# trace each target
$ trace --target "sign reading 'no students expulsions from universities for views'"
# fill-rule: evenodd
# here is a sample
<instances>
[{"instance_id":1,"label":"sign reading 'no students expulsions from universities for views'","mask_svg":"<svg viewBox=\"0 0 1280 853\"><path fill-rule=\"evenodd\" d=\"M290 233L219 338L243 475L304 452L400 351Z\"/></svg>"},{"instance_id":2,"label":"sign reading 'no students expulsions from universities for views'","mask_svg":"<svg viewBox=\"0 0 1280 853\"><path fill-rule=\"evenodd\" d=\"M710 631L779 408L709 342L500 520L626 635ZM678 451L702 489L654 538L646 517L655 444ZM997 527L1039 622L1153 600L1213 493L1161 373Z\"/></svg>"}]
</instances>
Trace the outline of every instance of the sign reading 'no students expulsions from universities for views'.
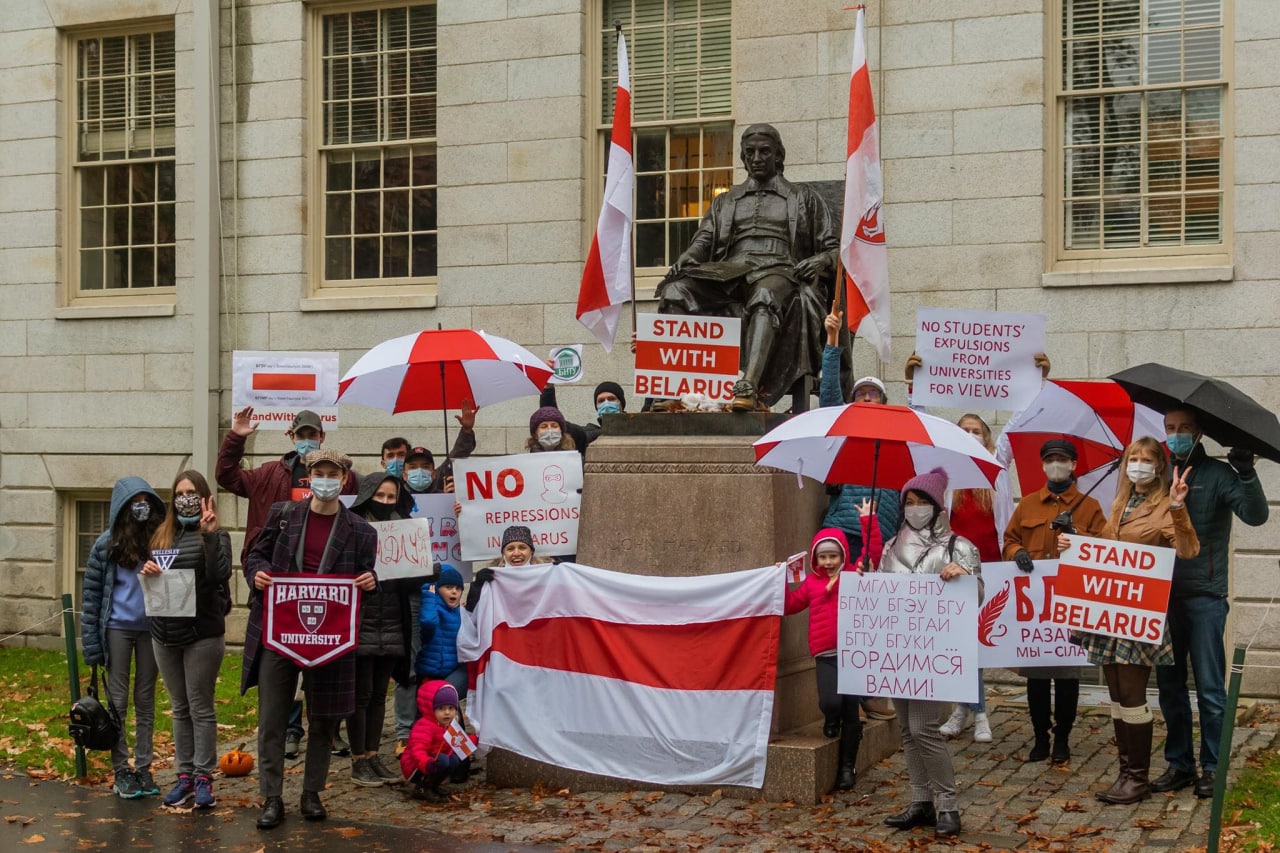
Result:
<instances>
[{"instance_id":1,"label":"sign reading 'no students expulsions from universities for views'","mask_svg":"<svg viewBox=\"0 0 1280 853\"><path fill-rule=\"evenodd\" d=\"M969 409L1021 410L1039 393L1042 382L1041 370L1034 363L1035 355L1044 352L1046 319L1044 314L969 311L935 308L919 308L917 318L916 351L922 361L913 378L912 403L918 406L942 406Z\"/></svg>"},{"instance_id":2,"label":"sign reading 'no students expulsions from universities for views'","mask_svg":"<svg viewBox=\"0 0 1280 853\"><path fill-rule=\"evenodd\" d=\"M637 318L635 392L637 396L670 399L690 394L704 395L714 401L727 402L734 400L733 388L739 376L741 320L730 318L661 314L639 314Z\"/></svg>"}]
</instances>

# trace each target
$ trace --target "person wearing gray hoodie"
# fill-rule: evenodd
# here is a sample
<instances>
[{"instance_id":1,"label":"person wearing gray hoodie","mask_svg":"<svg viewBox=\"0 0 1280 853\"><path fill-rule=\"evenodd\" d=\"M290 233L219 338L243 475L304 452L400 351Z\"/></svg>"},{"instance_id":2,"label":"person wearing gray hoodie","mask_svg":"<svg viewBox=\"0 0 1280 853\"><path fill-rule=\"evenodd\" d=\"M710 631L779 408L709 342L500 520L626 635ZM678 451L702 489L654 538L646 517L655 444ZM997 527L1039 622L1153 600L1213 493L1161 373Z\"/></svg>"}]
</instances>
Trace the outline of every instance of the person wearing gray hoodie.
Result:
<instances>
[{"instance_id":1,"label":"person wearing gray hoodie","mask_svg":"<svg viewBox=\"0 0 1280 853\"><path fill-rule=\"evenodd\" d=\"M151 554L150 539L166 516L166 504L143 478L126 476L115 482L109 508L110 527L96 539L89 556L83 581L81 634L85 663L106 668L108 704L125 721L129 703L131 670L136 666L132 692L135 706L134 763L130 767L127 737L123 727L111 753L115 793L125 800L160 793L151 772L156 680L158 673L139 574Z\"/></svg>"}]
</instances>

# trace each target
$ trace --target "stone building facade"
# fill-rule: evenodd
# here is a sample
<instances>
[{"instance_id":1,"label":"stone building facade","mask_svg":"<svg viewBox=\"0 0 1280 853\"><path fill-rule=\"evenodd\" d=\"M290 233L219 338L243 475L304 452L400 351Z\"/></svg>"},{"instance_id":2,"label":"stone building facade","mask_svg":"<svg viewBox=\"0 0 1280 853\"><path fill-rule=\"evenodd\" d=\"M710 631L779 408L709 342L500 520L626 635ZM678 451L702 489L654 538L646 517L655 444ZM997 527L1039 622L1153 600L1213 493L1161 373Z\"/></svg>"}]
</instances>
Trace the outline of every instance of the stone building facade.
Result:
<instances>
[{"instance_id":1,"label":"stone building facade","mask_svg":"<svg viewBox=\"0 0 1280 853\"><path fill-rule=\"evenodd\" d=\"M230 417L231 352L241 350L339 350L343 370L375 342L438 324L494 331L538 351L587 338L573 317L579 278L597 213L609 116L614 21L628 34L635 91L638 289L642 309L712 196L736 178L736 131L763 120L781 129L790 180L842 180L853 13L812 0L461 0L374 2L222 0L9 0L0 28L0 634L49 619L63 591L74 591L88 545L105 524L103 501L117 476L137 473L162 489L187 464L208 471ZM1055 378L1097 378L1151 360L1229 379L1271 408L1280 407L1280 200L1280 69L1280 7L1268 0L996 0L869 0L868 45L882 138L896 364L883 368L893 398L903 400L902 371L918 306L1045 312ZM1237 640L1255 639L1251 662L1280 666L1280 611L1262 622L1277 583L1280 526L1236 530L1232 626ZM347 406L328 444L354 454L365 471L390 434L443 450L439 414L399 415ZM530 399L482 410L477 430L481 453L516 452L525 440ZM586 345L587 382L559 391L570 419L590 418L589 389L602 378L630 379L625 350ZM1280 695L1280 669L1249 671L1245 692ZM288 449L281 434L260 432L251 448L256 464ZM244 503L222 496L224 522L239 527ZM1280 497L1280 468L1259 464L1270 497ZM879 370L862 344L853 355L859 375ZM54 641L56 619L24 636Z\"/></svg>"}]
</instances>

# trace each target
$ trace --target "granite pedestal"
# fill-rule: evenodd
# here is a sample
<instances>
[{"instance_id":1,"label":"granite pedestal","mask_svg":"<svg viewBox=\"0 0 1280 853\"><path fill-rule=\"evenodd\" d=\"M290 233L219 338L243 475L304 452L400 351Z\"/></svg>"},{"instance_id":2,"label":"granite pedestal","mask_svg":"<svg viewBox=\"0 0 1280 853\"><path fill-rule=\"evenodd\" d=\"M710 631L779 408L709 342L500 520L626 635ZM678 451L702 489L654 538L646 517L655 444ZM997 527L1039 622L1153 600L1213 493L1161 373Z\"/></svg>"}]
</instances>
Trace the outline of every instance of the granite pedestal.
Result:
<instances>
[{"instance_id":1,"label":"granite pedestal","mask_svg":"<svg viewBox=\"0 0 1280 853\"><path fill-rule=\"evenodd\" d=\"M759 568L807 549L828 502L824 487L810 480L801 488L795 474L755 465L751 442L784 419L773 413L608 415L604 434L588 448L577 561L617 571L656 576L691 576ZM766 778L762 791L743 787L736 795L815 804L834 784L838 754L838 742L822 737L812 660L807 645L808 612L783 618ZM499 786L524 787L540 782L573 790L615 790L658 786L566 770L495 749L487 759L488 779ZM897 723L869 722L858 761L860 771L898 749ZM688 791L704 790L694 786L661 789Z\"/></svg>"}]
</instances>

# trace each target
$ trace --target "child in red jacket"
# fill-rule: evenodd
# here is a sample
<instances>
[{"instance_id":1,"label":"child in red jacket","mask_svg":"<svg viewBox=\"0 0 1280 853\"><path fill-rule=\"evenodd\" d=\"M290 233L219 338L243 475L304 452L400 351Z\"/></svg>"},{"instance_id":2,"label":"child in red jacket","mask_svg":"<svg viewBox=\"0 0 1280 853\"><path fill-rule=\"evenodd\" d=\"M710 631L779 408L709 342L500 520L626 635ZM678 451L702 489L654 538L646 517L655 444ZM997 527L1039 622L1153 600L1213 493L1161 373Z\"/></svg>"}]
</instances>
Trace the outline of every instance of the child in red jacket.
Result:
<instances>
[{"instance_id":1,"label":"child in red jacket","mask_svg":"<svg viewBox=\"0 0 1280 853\"><path fill-rule=\"evenodd\" d=\"M416 784L411 796L431 802L442 802L445 798L439 787L462 763L446 740L446 730L451 722L459 716L459 699L456 689L445 680L433 680L422 683L417 694L417 703L420 715L412 727L407 746L400 759L403 775ZM475 737L469 736L474 744Z\"/></svg>"},{"instance_id":2,"label":"child in red jacket","mask_svg":"<svg viewBox=\"0 0 1280 853\"><path fill-rule=\"evenodd\" d=\"M810 551L809 572L801 583L786 590L784 613L789 615L809 608L809 649L814 656L819 707L824 717L823 735L831 738L840 737L840 748L836 789L850 790L856 782L856 760L862 736L858 697L838 693L837 623L839 576L847 564L849 546L845 535L839 528L823 528L815 534ZM883 546L877 524L864 522L863 530L870 530L870 558L877 563ZM870 514L870 503L865 501L864 521Z\"/></svg>"}]
</instances>

